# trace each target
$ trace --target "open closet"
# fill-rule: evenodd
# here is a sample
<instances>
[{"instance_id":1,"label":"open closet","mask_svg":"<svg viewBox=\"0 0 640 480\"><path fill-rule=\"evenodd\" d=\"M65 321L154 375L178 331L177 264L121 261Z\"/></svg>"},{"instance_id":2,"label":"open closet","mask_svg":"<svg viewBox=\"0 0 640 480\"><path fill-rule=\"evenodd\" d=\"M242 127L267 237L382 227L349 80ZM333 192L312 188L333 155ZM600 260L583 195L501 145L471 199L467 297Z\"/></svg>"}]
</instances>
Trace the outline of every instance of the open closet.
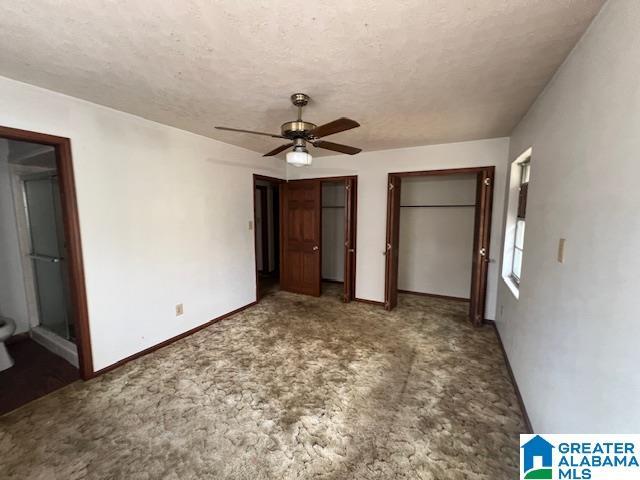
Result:
<instances>
[{"instance_id":1,"label":"open closet","mask_svg":"<svg viewBox=\"0 0 640 480\"><path fill-rule=\"evenodd\" d=\"M344 181L326 181L321 184L322 211L321 216L321 230L322 234L321 245L321 254L322 294L337 294L342 295L341 291L344 283L345 273L345 215L346 191Z\"/></svg>"},{"instance_id":2,"label":"open closet","mask_svg":"<svg viewBox=\"0 0 640 480\"><path fill-rule=\"evenodd\" d=\"M494 167L478 167L462 169L395 173L389 174L388 191L385 294L385 308L389 310L395 308L398 302L398 292L440 297L469 302L469 320L476 325L483 324L488 264Z\"/></svg>"},{"instance_id":3,"label":"open closet","mask_svg":"<svg viewBox=\"0 0 640 480\"><path fill-rule=\"evenodd\" d=\"M282 234L281 277L281 289L292 292L318 296L324 293L339 295L345 303L353 300L355 293L355 262L357 178L351 176L287 181L281 185L281 230Z\"/></svg>"},{"instance_id":4,"label":"open closet","mask_svg":"<svg viewBox=\"0 0 640 480\"><path fill-rule=\"evenodd\" d=\"M399 292L438 296L459 300L470 301L470 296L475 210L476 179L474 174L410 177L403 180L401 189L398 282Z\"/></svg>"}]
</instances>

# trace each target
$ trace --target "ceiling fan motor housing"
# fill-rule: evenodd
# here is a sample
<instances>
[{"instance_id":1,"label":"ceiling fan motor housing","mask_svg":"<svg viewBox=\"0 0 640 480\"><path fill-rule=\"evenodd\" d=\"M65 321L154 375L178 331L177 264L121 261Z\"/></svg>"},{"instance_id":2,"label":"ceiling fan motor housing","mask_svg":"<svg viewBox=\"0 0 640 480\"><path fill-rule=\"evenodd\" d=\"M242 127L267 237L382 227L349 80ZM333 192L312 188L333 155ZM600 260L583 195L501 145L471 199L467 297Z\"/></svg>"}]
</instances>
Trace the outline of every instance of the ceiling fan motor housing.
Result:
<instances>
[{"instance_id":1,"label":"ceiling fan motor housing","mask_svg":"<svg viewBox=\"0 0 640 480\"><path fill-rule=\"evenodd\" d=\"M311 131L315 129L316 125L312 123L299 120L284 123L281 127L281 132L282 136L293 139L296 138L303 138L311 136Z\"/></svg>"},{"instance_id":2,"label":"ceiling fan motor housing","mask_svg":"<svg viewBox=\"0 0 640 480\"><path fill-rule=\"evenodd\" d=\"M298 109L298 119L294 121L284 123L281 127L281 135L290 139L296 139L303 138L308 139L311 135L311 131L316 128L316 125L312 123L303 121L301 117L302 115L302 108L308 104L310 97L303 93L296 93L291 96L291 101Z\"/></svg>"}]
</instances>

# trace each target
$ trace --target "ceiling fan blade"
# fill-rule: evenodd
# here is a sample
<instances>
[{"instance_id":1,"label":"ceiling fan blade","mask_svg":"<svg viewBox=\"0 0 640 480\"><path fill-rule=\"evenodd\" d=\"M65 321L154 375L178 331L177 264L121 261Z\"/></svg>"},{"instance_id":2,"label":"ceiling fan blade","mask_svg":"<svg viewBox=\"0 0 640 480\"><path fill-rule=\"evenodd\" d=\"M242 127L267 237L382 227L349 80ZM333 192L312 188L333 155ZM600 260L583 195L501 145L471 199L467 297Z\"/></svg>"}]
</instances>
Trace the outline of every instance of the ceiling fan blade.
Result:
<instances>
[{"instance_id":1,"label":"ceiling fan blade","mask_svg":"<svg viewBox=\"0 0 640 480\"><path fill-rule=\"evenodd\" d=\"M294 145L295 144L292 143L288 144L282 145L271 151L263 155L263 157L272 156L276 155L286 150Z\"/></svg>"},{"instance_id":2,"label":"ceiling fan blade","mask_svg":"<svg viewBox=\"0 0 640 480\"><path fill-rule=\"evenodd\" d=\"M336 143L320 140L312 143L316 147L334 151L351 155L354 155L361 152L362 149Z\"/></svg>"},{"instance_id":3,"label":"ceiling fan blade","mask_svg":"<svg viewBox=\"0 0 640 480\"><path fill-rule=\"evenodd\" d=\"M311 133L315 138L319 138L355 128L360 126L359 122L343 117L323 125L316 127Z\"/></svg>"},{"instance_id":4,"label":"ceiling fan blade","mask_svg":"<svg viewBox=\"0 0 640 480\"><path fill-rule=\"evenodd\" d=\"M216 129L235 132L254 134L272 137L273 138L286 138L286 137L276 134L267 133L263 132L253 131L241 129L231 128L229 127L215 126Z\"/></svg>"}]
</instances>

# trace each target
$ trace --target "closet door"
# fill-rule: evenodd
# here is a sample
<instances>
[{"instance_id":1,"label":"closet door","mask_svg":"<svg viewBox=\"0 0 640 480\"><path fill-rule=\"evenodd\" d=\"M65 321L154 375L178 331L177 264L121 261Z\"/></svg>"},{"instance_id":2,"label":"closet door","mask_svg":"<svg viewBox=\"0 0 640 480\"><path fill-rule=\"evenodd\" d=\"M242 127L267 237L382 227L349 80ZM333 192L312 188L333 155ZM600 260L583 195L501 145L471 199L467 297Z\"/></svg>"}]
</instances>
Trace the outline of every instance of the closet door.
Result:
<instances>
[{"instance_id":1,"label":"closet door","mask_svg":"<svg viewBox=\"0 0 640 480\"><path fill-rule=\"evenodd\" d=\"M355 298L355 285L356 241L357 189L357 179L354 177L345 179L345 248L344 257L345 261L344 284L344 301L349 302Z\"/></svg>"},{"instance_id":2,"label":"closet door","mask_svg":"<svg viewBox=\"0 0 640 480\"><path fill-rule=\"evenodd\" d=\"M319 180L296 180L282 184L281 204L282 238L282 258L281 289L292 292L316 296L321 295L321 265L320 246L321 232L320 228L321 216L321 185Z\"/></svg>"},{"instance_id":3,"label":"closet door","mask_svg":"<svg viewBox=\"0 0 640 480\"><path fill-rule=\"evenodd\" d=\"M491 222L494 168L490 167L477 174L475 228L471 290L470 321L478 327L484 323L487 283L487 278L489 263L489 247Z\"/></svg>"},{"instance_id":4,"label":"closet door","mask_svg":"<svg viewBox=\"0 0 640 480\"><path fill-rule=\"evenodd\" d=\"M400 202L401 180L399 176L394 176L390 174L388 184L387 226L387 234L385 255L386 255L385 307L387 310L391 310L397 306L398 292L399 238L400 216Z\"/></svg>"}]
</instances>

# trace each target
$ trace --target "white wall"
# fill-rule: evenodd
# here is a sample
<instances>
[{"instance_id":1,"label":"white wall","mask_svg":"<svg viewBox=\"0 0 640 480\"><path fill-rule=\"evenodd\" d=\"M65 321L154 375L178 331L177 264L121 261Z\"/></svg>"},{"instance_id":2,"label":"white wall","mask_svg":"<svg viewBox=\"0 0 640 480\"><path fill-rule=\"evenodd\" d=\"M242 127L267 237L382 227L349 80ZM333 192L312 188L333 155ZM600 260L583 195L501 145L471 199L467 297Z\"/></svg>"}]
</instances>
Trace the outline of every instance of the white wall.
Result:
<instances>
[{"instance_id":1,"label":"white wall","mask_svg":"<svg viewBox=\"0 0 640 480\"><path fill-rule=\"evenodd\" d=\"M608 2L554 78L513 133L510 152L511 161L529 147L533 147L520 297L516 299L504 282L500 281L499 304L503 309L497 324L534 428L538 432L637 433L640 428L640 403L638 294L640 290L640 217L638 213L640 166L640 3L635 0L617 0ZM556 261L559 238L567 238L565 264Z\"/></svg>"},{"instance_id":2,"label":"white wall","mask_svg":"<svg viewBox=\"0 0 640 480\"><path fill-rule=\"evenodd\" d=\"M249 230L249 221L253 220L253 173L285 178L284 162L279 159L266 159L250 151L36 87L0 77L0 125L62 136L71 138L76 182L94 363L97 370L255 300L254 232ZM184 316L175 317L176 303L184 303Z\"/></svg>"},{"instance_id":3,"label":"white wall","mask_svg":"<svg viewBox=\"0 0 640 480\"><path fill-rule=\"evenodd\" d=\"M344 182L327 182L322 184L322 241L321 246L322 252L322 278L342 282L344 281L344 269L345 215L345 186ZM344 208L333 208L337 206L341 206Z\"/></svg>"},{"instance_id":4,"label":"white wall","mask_svg":"<svg viewBox=\"0 0 640 480\"><path fill-rule=\"evenodd\" d=\"M400 290L443 295L468 299L470 295L475 216L476 188L476 174L456 175L402 178L401 185L400 231L398 286Z\"/></svg>"},{"instance_id":5,"label":"white wall","mask_svg":"<svg viewBox=\"0 0 640 480\"><path fill-rule=\"evenodd\" d=\"M354 156L342 155L314 158L313 165L307 168L288 167L289 178L307 178L352 175L358 175L358 196L356 274L356 294L358 298L380 301L384 301L384 289L387 183L387 173L394 172L485 166L496 166L496 183L493 212L490 257L497 259L500 248L504 190L509 144L509 138L484 140L362 153ZM498 276L498 262L492 262L489 269L486 318L494 319ZM331 141L341 142L337 134Z\"/></svg>"},{"instance_id":6,"label":"white wall","mask_svg":"<svg viewBox=\"0 0 640 480\"><path fill-rule=\"evenodd\" d=\"M9 154L8 140L0 139L0 317L5 317L14 320L16 324L16 333L22 333L29 330L29 315L28 311L18 232L8 160Z\"/></svg>"}]
</instances>

